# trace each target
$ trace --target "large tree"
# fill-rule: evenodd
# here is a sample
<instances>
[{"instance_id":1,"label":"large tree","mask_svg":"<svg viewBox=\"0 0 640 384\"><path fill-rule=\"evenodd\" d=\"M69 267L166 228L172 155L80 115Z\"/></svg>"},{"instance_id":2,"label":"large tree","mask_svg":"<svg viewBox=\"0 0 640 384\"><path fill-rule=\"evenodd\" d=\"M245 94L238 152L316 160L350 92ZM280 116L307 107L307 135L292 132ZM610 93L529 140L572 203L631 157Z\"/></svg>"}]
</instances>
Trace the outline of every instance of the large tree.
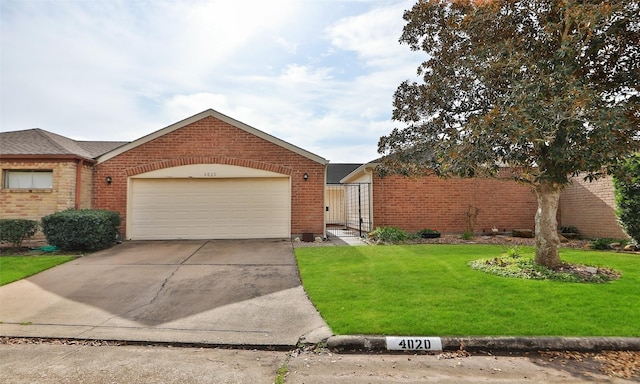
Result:
<instances>
[{"instance_id":1,"label":"large tree","mask_svg":"<svg viewBox=\"0 0 640 384\"><path fill-rule=\"evenodd\" d=\"M420 0L403 15L407 22L400 40L413 50L426 52L425 60L418 69L421 82L404 81L395 92L393 119L404 124L379 140L379 152L385 156L383 168L405 174L420 174L431 172L441 176L475 177L504 175L499 170L505 166L512 170L510 176L531 186L537 196L538 208L535 219L536 262L552 268L560 265L556 215L561 190L570 183L571 176L580 174L592 180L606 174L619 160L640 148L640 2L636 0L612 1L469 0L454 1Z\"/></svg>"}]
</instances>

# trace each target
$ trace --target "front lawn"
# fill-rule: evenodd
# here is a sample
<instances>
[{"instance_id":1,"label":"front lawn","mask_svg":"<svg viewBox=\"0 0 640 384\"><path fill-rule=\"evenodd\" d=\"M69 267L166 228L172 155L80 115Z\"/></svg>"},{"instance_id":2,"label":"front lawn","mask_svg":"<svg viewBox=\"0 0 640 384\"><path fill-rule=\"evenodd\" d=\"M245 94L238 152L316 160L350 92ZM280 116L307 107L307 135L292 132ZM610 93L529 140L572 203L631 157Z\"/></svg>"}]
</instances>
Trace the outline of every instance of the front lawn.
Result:
<instances>
[{"instance_id":1,"label":"front lawn","mask_svg":"<svg viewBox=\"0 0 640 384\"><path fill-rule=\"evenodd\" d=\"M471 260L500 256L508 249L503 246L473 245L405 245L395 246L297 248L296 253L304 288L335 334L358 334L460 336L519 335L544 336L640 336L640 257L636 255L569 249L561 249L561 258L568 262L610 267L623 273L620 279L607 283L593 284L519 279L497 276L470 268L468 264ZM522 255L533 255L533 248L521 247Z\"/></svg>"},{"instance_id":2,"label":"front lawn","mask_svg":"<svg viewBox=\"0 0 640 384\"><path fill-rule=\"evenodd\" d=\"M22 279L40 272L71 260L75 259L75 256L0 256L0 286Z\"/></svg>"}]
</instances>

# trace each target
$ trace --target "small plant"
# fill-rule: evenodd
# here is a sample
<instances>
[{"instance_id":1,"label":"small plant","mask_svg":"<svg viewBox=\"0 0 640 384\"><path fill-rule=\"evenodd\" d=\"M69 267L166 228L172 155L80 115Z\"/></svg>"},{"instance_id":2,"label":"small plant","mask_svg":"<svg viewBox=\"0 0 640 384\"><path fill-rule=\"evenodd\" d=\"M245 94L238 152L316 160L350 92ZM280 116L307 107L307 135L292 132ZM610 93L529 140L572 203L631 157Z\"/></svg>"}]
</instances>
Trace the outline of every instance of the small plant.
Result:
<instances>
[{"instance_id":1,"label":"small plant","mask_svg":"<svg viewBox=\"0 0 640 384\"><path fill-rule=\"evenodd\" d=\"M277 375L275 380L275 384L283 384L287 375L289 372L289 370L286 364L286 363L281 366L280 366L276 372Z\"/></svg>"},{"instance_id":2,"label":"small plant","mask_svg":"<svg viewBox=\"0 0 640 384\"><path fill-rule=\"evenodd\" d=\"M508 256L512 258L517 258L521 256L521 251L519 247L518 246L514 246L507 250L507 256Z\"/></svg>"},{"instance_id":3,"label":"small plant","mask_svg":"<svg viewBox=\"0 0 640 384\"><path fill-rule=\"evenodd\" d=\"M623 239L601 238L600 238L593 240L590 245L592 249L599 250L608 250L612 248L610 244L618 243L623 246L628 243L628 241Z\"/></svg>"},{"instance_id":4,"label":"small plant","mask_svg":"<svg viewBox=\"0 0 640 384\"><path fill-rule=\"evenodd\" d=\"M370 233L370 237L375 240L378 241L378 240L387 243L398 243L407 240L409 236L408 236L407 232L396 227L377 227L374 231Z\"/></svg>"},{"instance_id":5,"label":"small plant","mask_svg":"<svg viewBox=\"0 0 640 384\"><path fill-rule=\"evenodd\" d=\"M578 234L579 232L576 226L559 226L558 228L561 233L566 234Z\"/></svg>"},{"instance_id":6,"label":"small plant","mask_svg":"<svg viewBox=\"0 0 640 384\"><path fill-rule=\"evenodd\" d=\"M465 212L466 218L466 229L465 233L473 233L474 228L477 221L477 219L479 212L479 208L475 207L476 206L469 205L467 211Z\"/></svg>"},{"instance_id":7,"label":"small plant","mask_svg":"<svg viewBox=\"0 0 640 384\"><path fill-rule=\"evenodd\" d=\"M419 237L424 239L429 238L436 238L440 237L440 233L436 230L426 228L416 232Z\"/></svg>"},{"instance_id":8,"label":"small plant","mask_svg":"<svg viewBox=\"0 0 640 384\"><path fill-rule=\"evenodd\" d=\"M462 239L465 240L471 240L474 236L473 232L465 231L461 236Z\"/></svg>"},{"instance_id":9,"label":"small plant","mask_svg":"<svg viewBox=\"0 0 640 384\"><path fill-rule=\"evenodd\" d=\"M20 249L24 241L32 237L38 231L38 225L37 221L24 219L0 219L0 242L7 242L12 244L13 248Z\"/></svg>"}]
</instances>

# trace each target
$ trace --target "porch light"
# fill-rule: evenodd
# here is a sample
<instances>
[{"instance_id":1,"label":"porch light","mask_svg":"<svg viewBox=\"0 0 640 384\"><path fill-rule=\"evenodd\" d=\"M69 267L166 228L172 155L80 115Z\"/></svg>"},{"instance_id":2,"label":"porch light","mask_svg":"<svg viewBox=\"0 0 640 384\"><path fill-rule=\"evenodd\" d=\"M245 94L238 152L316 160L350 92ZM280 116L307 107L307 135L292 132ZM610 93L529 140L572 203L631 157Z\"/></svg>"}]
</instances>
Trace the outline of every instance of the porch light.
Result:
<instances>
[{"instance_id":1,"label":"porch light","mask_svg":"<svg viewBox=\"0 0 640 384\"><path fill-rule=\"evenodd\" d=\"M106 178L106 182L109 186L112 182L112 178L111 176L107 176Z\"/></svg>"},{"instance_id":2,"label":"porch light","mask_svg":"<svg viewBox=\"0 0 640 384\"><path fill-rule=\"evenodd\" d=\"M307 173L304 173L303 177L304 181L307 181L309 177Z\"/></svg>"}]
</instances>

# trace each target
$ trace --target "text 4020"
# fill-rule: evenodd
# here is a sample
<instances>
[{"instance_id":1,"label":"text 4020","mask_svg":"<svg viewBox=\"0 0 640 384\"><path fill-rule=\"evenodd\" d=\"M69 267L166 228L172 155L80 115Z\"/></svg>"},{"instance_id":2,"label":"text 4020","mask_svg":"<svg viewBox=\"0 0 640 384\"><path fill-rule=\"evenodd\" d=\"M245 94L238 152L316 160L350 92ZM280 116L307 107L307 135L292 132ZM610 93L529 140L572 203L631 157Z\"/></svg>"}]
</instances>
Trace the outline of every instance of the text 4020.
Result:
<instances>
[{"instance_id":1,"label":"text 4020","mask_svg":"<svg viewBox=\"0 0 640 384\"><path fill-rule=\"evenodd\" d=\"M386 337L387 350L412 350L435 351L442 350L442 345L440 337Z\"/></svg>"}]
</instances>

